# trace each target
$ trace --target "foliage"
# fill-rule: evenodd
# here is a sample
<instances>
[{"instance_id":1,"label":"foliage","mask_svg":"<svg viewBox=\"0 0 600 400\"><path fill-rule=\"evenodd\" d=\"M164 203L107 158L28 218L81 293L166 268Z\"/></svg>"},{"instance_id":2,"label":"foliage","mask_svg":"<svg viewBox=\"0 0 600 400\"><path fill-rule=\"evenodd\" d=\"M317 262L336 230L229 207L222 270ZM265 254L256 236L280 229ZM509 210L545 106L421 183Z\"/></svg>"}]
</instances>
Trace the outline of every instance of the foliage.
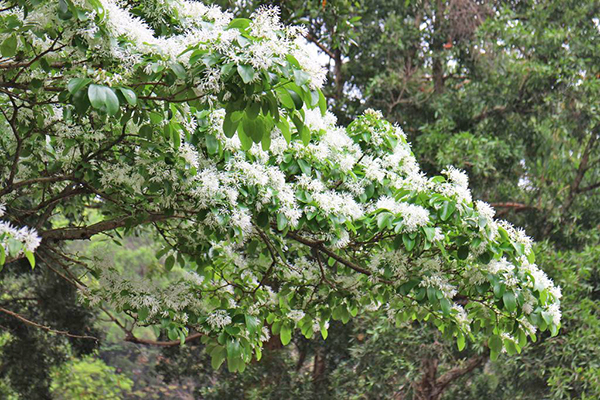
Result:
<instances>
[{"instance_id":1,"label":"foliage","mask_svg":"<svg viewBox=\"0 0 600 400\"><path fill-rule=\"evenodd\" d=\"M301 31L283 26L274 10L262 7L249 19L231 19L231 15L195 2L142 2L128 11L111 1L14 2L2 12L3 40L3 146L10 155L0 166L5 184L1 190L8 220L28 223L40 230L41 254L60 255L59 244L105 232L128 235L136 225L151 225L164 242L164 267L170 271L176 262L189 272L166 288L143 279L124 279L120 273L83 263L97 279L87 278L88 288L75 279L88 304L106 303L137 318L138 323L160 326L171 340L185 341L191 328L200 332L216 368L226 360L230 371L242 371L253 357L260 360L262 344L272 331L287 345L296 329L309 339L317 331L325 338L329 319L347 321L361 311L384 307L394 319L429 321L464 349L467 338L488 343L493 359L503 350L518 354L529 336L536 340L536 327L557 334L560 324L559 291L536 265L529 238L510 224L493 219L494 212L486 203L472 201L465 174L449 166L442 176L428 178L420 171L402 130L384 121L378 112L368 111L343 130L325 110L321 68L297 38ZM92 224L85 210L98 208L104 220ZM56 226L52 213L68 216L68 226ZM23 256L10 251L13 260Z\"/></svg>"},{"instance_id":2,"label":"foliage","mask_svg":"<svg viewBox=\"0 0 600 400\"><path fill-rule=\"evenodd\" d=\"M55 372L51 390L53 398L63 400L78 399L122 399L131 391L133 384L131 380L120 374L116 373L115 369L106 365L100 359L92 357L72 360L58 368Z\"/></svg>"},{"instance_id":3,"label":"foliage","mask_svg":"<svg viewBox=\"0 0 600 400\"><path fill-rule=\"evenodd\" d=\"M283 16L295 22L305 14L311 40L331 57L329 75L324 92L331 96L332 109L344 124L369 107L380 108L387 119L401 123L425 172L438 173L449 163L468 171L475 195L499 207L499 214L520 225L536 238L549 241L541 250L542 264L564 287L573 285L560 307L573 311L565 314L564 324L581 328L548 341L546 337L517 356L504 358L468 372L466 379L453 381L443 398L595 398L594 360L597 338L593 327L598 315L585 311L597 308L598 300L592 292L576 289L583 278L565 279L599 250L593 246L598 240L598 172L597 69L598 61L598 3L594 1L489 2L451 1L380 1L362 2L280 2ZM439 362L439 371L445 371L471 356L463 353L457 359L454 349L439 346L429 332L405 339L402 331L390 329L385 340L368 342L372 347L366 362L383 367L366 376L357 377L350 368L334 372L347 380L344 389L351 391L363 383L377 387L395 387L402 396L412 388L436 383L429 379L417 351ZM407 385L387 379L386 366L402 366L414 372ZM347 46L336 62L335 50L350 28L358 46ZM394 352L412 340L419 345L409 346L414 353L385 358L385 352ZM294 359L296 352L279 352L281 359L270 372L280 374L282 362ZM361 21L349 28L348 4ZM328 342L311 339L315 347L328 352ZM387 326L387 317L369 322L369 326ZM334 369L326 368L321 379L330 380ZM299 374L288 370L289 381L299 379ZM257 3L238 2L251 11ZM441 69L433 70L434 59L440 60ZM384 389L380 392L391 397L397 392ZM332 95L341 88L343 93L341 100ZM397 343L396 347L384 347L384 343ZM584 311L578 315L579 304L585 305ZM569 256L558 255L557 251L568 251ZM346 354L350 342L338 354ZM302 384L312 385L310 376ZM434 25L434 18L445 22ZM359 332L364 327L352 325ZM315 358L312 352L306 363Z\"/></svg>"},{"instance_id":4,"label":"foliage","mask_svg":"<svg viewBox=\"0 0 600 400\"><path fill-rule=\"evenodd\" d=\"M2 312L0 316L0 325L4 332L0 346L0 380L23 398L50 399L49 389L51 381L51 368L62 364L72 355L82 355L91 353L97 345L96 341L77 338L68 338L24 323L13 316ZM36 323L51 328L56 327L74 334L98 336L98 331L93 328L94 315L78 303L75 289L48 268L47 264L41 262L38 268L32 271L27 261L21 260L11 264L11 268L4 270L0 285L0 307L35 320Z\"/></svg>"}]
</instances>

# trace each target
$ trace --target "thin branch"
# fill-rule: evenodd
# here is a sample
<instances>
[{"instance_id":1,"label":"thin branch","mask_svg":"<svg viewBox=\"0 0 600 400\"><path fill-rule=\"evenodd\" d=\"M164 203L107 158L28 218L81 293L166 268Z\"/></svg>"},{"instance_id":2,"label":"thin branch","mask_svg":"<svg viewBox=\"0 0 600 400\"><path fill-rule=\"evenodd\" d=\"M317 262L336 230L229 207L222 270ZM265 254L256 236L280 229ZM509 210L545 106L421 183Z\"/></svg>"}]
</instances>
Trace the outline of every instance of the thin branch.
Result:
<instances>
[{"instance_id":1,"label":"thin branch","mask_svg":"<svg viewBox=\"0 0 600 400\"><path fill-rule=\"evenodd\" d=\"M585 187L579 188L578 187L577 193L581 193L594 190L600 187L600 182L598 182L591 185Z\"/></svg>"},{"instance_id":2,"label":"thin branch","mask_svg":"<svg viewBox=\"0 0 600 400\"><path fill-rule=\"evenodd\" d=\"M464 365L460 367L455 367L445 373L435 381L435 387L434 396L438 396L442 394L450 383L459 378L471 372L478 367L484 363L487 359L487 355L480 355L468 359Z\"/></svg>"},{"instance_id":3,"label":"thin branch","mask_svg":"<svg viewBox=\"0 0 600 400\"><path fill-rule=\"evenodd\" d=\"M19 188L24 186L28 186L37 183L51 183L55 182L72 180L74 176L66 175L62 175L60 176L56 176L42 177L16 182L0 191L0 196L4 195Z\"/></svg>"},{"instance_id":4,"label":"thin branch","mask_svg":"<svg viewBox=\"0 0 600 400\"><path fill-rule=\"evenodd\" d=\"M134 216L126 215L113 219L104 221L85 227L71 227L55 229L45 231L40 234L43 240L52 240L56 241L71 240L84 240L90 238L96 234L112 230L126 226L127 222L131 220ZM151 214L137 224L149 223L164 220L175 217L161 214Z\"/></svg>"},{"instance_id":5,"label":"thin branch","mask_svg":"<svg viewBox=\"0 0 600 400\"><path fill-rule=\"evenodd\" d=\"M181 340L163 341L157 341L145 339L138 338L134 336L132 332L128 332L127 337L126 335L125 341L133 343L148 345L167 347L177 346L181 344ZM184 339L184 344L189 342L198 339L204 335L201 333L195 333L188 336Z\"/></svg>"},{"instance_id":6,"label":"thin branch","mask_svg":"<svg viewBox=\"0 0 600 400\"><path fill-rule=\"evenodd\" d=\"M321 43L314 36L309 33L305 34L305 38L314 44L320 49L328 55L332 59L336 58L335 54Z\"/></svg>"},{"instance_id":7,"label":"thin branch","mask_svg":"<svg viewBox=\"0 0 600 400\"><path fill-rule=\"evenodd\" d=\"M325 247L322 242L309 239L303 237L295 233L290 231L286 236L300 243L304 244L317 250L322 252L332 258L355 271L363 274L368 276L372 276L372 272L340 256L331 250Z\"/></svg>"},{"instance_id":8,"label":"thin branch","mask_svg":"<svg viewBox=\"0 0 600 400\"><path fill-rule=\"evenodd\" d=\"M83 335L78 335L70 333L66 331L58 330L53 329L47 326L37 323L26 318L14 312L1 307L0 306L0 311L13 317L27 324L43 330L52 333L66 336L71 338L86 339L97 341L98 343L99 339L93 336Z\"/></svg>"}]
</instances>

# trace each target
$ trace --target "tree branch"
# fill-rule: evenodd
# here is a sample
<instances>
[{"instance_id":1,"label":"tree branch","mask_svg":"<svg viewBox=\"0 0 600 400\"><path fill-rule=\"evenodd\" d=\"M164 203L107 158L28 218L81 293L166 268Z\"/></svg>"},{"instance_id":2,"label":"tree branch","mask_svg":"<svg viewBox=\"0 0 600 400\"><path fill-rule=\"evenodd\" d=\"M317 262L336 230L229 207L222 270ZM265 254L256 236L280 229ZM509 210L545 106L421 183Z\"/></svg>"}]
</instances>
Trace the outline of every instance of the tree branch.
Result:
<instances>
[{"instance_id":1,"label":"tree branch","mask_svg":"<svg viewBox=\"0 0 600 400\"><path fill-rule=\"evenodd\" d=\"M335 58L335 54L321 43L314 36L309 33L305 34L305 38L314 44L320 49L327 54L330 58L334 59Z\"/></svg>"},{"instance_id":2,"label":"tree branch","mask_svg":"<svg viewBox=\"0 0 600 400\"><path fill-rule=\"evenodd\" d=\"M370 276L373 274L369 270L365 269L358 265L340 256L331 250L327 249L320 241L316 241L305 238L295 233L290 231L286 236L298 242L306 245L320 251L325 254L339 262L355 271L366 275Z\"/></svg>"},{"instance_id":3,"label":"tree branch","mask_svg":"<svg viewBox=\"0 0 600 400\"><path fill-rule=\"evenodd\" d=\"M581 193L594 190L600 187L600 182L598 182L591 185L585 187L579 188L578 187L577 193Z\"/></svg>"},{"instance_id":4,"label":"tree branch","mask_svg":"<svg viewBox=\"0 0 600 400\"><path fill-rule=\"evenodd\" d=\"M0 311L13 317L27 324L43 330L48 332L66 336L71 338L84 339L88 339L93 340L97 342L100 340L93 336L72 334L66 331L56 330L44 325L35 322L27 319L19 314L1 307L0 306Z\"/></svg>"},{"instance_id":5,"label":"tree branch","mask_svg":"<svg viewBox=\"0 0 600 400\"><path fill-rule=\"evenodd\" d=\"M130 215L126 215L113 219L104 221L85 227L73 227L54 229L42 232L40 235L44 241L84 240L88 239L96 234L116 229L117 228L123 227L134 217ZM164 220L175 217L162 214L156 214L154 215L148 215L148 217L137 224L136 225Z\"/></svg>"},{"instance_id":6,"label":"tree branch","mask_svg":"<svg viewBox=\"0 0 600 400\"><path fill-rule=\"evenodd\" d=\"M156 346L169 347L177 346L181 344L181 340L163 341L157 341L145 339L138 338L134 336L132 332L128 332L125 341L133 343ZM184 339L184 344L189 342L198 339L204 335L201 333L195 333L188 336Z\"/></svg>"},{"instance_id":7,"label":"tree branch","mask_svg":"<svg viewBox=\"0 0 600 400\"><path fill-rule=\"evenodd\" d=\"M484 363L487 359L487 355L480 355L468 359L464 365L460 367L456 367L447 372L440 377L435 381L435 389L433 395L437 396L441 395L448 385L455 380L469 373Z\"/></svg>"}]
</instances>

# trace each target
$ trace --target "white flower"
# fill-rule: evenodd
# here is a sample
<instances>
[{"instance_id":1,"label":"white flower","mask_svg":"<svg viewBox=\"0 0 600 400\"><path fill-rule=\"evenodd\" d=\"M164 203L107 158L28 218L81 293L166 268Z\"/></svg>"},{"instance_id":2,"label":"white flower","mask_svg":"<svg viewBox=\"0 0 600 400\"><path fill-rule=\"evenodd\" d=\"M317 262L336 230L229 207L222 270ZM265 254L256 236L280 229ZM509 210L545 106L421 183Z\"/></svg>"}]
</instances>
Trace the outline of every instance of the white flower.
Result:
<instances>
[{"instance_id":1,"label":"white flower","mask_svg":"<svg viewBox=\"0 0 600 400\"><path fill-rule=\"evenodd\" d=\"M41 239L34 228L22 227L18 229L14 227L9 223L4 221L0 221L0 235L5 235L4 241L8 238L12 238L12 239L22 243L24 249L30 252L34 252L41 242ZM1 245L7 248L7 242L0 242L0 246ZM14 257L23 253L19 250L19 254L15 254Z\"/></svg>"},{"instance_id":2,"label":"white flower","mask_svg":"<svg viewBox=\"0 0 600 400\"><path fill-rule=\"evenodd\" d=\"M426 225L429 221L429 211L421 206L402 202L397 202L390 197L386 196L379 198L375 205L375 210L380 209L385 209L395 214L400 214L403 218L403 232L413 232L420 227Z\"/></svg>"},{"instance_id":3,"label":"white flower","mask_svg":"<svg viewBox=\"0 0 600 400\"><path fill-rule=\"evenodd\" d=\"M561 321L561 312L558 303L553 303L548 307L547 312L549 312L552 317L552 321L554 325L559 325Z\"/></svg>"},{"instance_id":4,"label":"white flower","mask_svg":"<svg viewBox=\"0 0 600 400\"><path fill-rule=\"evenodd\" d=\"M208 315L207 320L206 320L213 330L221 328L230 324L232 320L231 318L225 310L218 310Z\"/></svg>"},{"instance_id":5,"label":"white flower","mask_svg":"<svg viewBox=\"0 0 600 400\"><path fill-rule=\"evenodd\" d=\"M476 204L476 208L482 216L483 216L489 220L493 220L494 214L495 216L495 211L488 203L478 200L474 203Z\"/></svg>"},{"instance_id":6,"label":"white flower","mask_svg":"<svg viewBox=\"0 0 600 400\"><path fill-rule=\"evenodd\" d=\"M270 338L270 332L268 327L267 326L263 326L261 330L260 339L261 342L265 342L269 340Z\"/></svg>"},{"instance_id":7,"label":"white flower","mask_svg":"<svg viewBox=\"0 0 600 400\"><path fill-rule=\"evenodd\" d=\"M447 299L451 299L455 296L457 292L456 288L449 283L446 278L439 274L435 274L431 276L424 276L419 286L424 287L431 287L439 289L442 293Z\"/></svg>"},{"instance_id":8,"label":"white flower","mask_svg":"<svg viewBox=\"0 0 600 400\"><path fill-rule=\"evenodd\" d=\"M304 318L305 314L303 311L299 310L292 310L288 313L288 317L297 323L303 318Z\"/></svg>"}]
</instances>

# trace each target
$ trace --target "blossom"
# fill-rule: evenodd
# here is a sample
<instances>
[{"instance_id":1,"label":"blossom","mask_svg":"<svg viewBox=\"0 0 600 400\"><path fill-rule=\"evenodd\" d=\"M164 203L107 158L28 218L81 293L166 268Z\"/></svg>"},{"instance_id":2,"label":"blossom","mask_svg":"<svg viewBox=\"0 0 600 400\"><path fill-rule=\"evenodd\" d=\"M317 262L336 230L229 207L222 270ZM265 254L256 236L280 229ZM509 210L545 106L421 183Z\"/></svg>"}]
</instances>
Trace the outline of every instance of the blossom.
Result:
<instances>
[{"instance_id":1,"label":"blossom","mask_svg":"<svg viewBox=\"0 0 600 400\"><path fill-rule=\"evenodd\" d=\"M0 243L6 250L9 249L7 239L11 239L21 243L23 251L34 252L41 243L41 239L34 228L24 227L19 228L15 227L8 222L2 221L0 219ZM22 254L22 250L20 249L17 254L11 254L14 256L18 256Z\"/></svg>"},{"instance_id":2,"label":"blossom","mask_svg":"<svg viewBox=\"0 0 600 400\"><path fill-rule=\"evenodd\" d=\"M375 209L385 209L395 214L400 214L403 218L403 224L404 226L403 231L408 232L413 232L418 228L426 225L429 221L429 211L420 205L416 205L403 202L398 202L388 196L380 197L373 208Z\"/></svg>"},{"instance_id":3,"label":"blossom","mask_svg":"<svg viewBox=\"0 0 600 400\"><path fill-rule=\"evenodd\" d=\"M288 317L292 320L297 323L303 318L304 318L305 314L303 311L299 310L292 310L288 313Z\"/></svg>"},{"instance_id":4,"label":"blossom","mask_svg":"<svg viewBox=\"0 0 600 400\"><path fill-rule=\"evenodd\" d=\"M432 287L440 290L445 298L451 299L455 296L457 292L456 288L447 281L446 278L439 274L435 274L430 276L424 276L420 284L419 285L423 287Z\"/></svg>"},{"instance_id":5,"label":"blossom","mask_svg":"<svg viewBox=\"0 0 600 400\"><path fill-rule=\"evenodd\" d=\"M231 318L225 310L218 310L208 315L206 320L213 330L223 328L231 323Z\"/></svg>"}]
</instances>

